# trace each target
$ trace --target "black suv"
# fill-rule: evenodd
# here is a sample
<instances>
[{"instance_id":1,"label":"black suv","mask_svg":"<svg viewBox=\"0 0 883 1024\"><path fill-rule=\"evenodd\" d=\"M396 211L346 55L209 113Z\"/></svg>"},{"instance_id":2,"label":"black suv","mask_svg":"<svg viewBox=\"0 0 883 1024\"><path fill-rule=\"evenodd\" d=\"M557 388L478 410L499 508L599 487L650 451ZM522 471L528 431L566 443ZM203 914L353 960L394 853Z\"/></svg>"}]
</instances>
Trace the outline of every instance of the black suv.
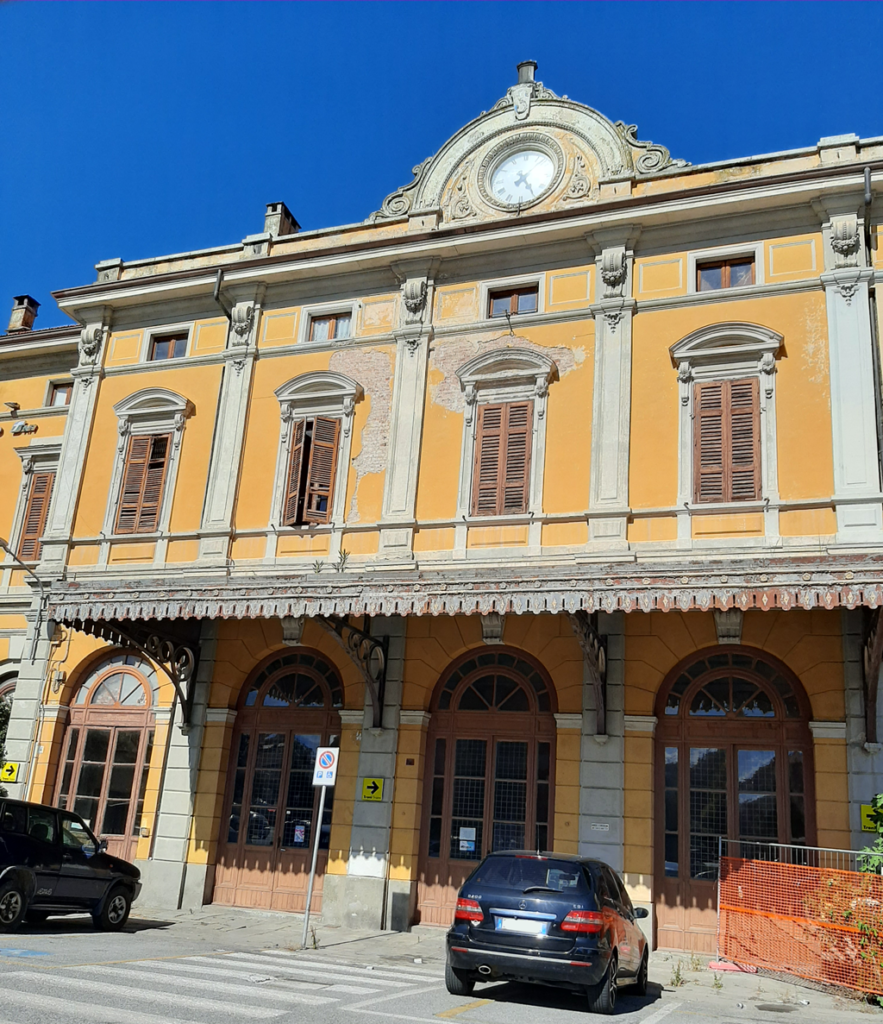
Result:
<instances>
[{"instance_id":1,"label":"black suv","mask_svg":"<svg viewBox=\"0 0 883 1024\"><path fill-rule=\"evenodd\" d=\"M637 919L647 917L646 908L635 909L617 873L603 862L560 854L513 851L489 854L463 884L459 894L454 922L447 935L446 987L452 995L467 996L477 981L516 981L552 985L587 993L592 1012L613 1013L618 986L631 985L639 995L646 995L649 949Z\"/></svg>"},{"instance_id":2,"label":"black suv","mask_svg":"<svg viewBox=\"0 0 883 1024\"><path fill-rule=\"evenodd\" d=\"M80 817L65 810L0 797L0 931L15 931L25 919L32 923L43 922L49 915L90 912L97 928L117 931L126 924L132 903L140 892L140 871L131 864L106 853L106 845L98 841Z\"/></svg>"}]
</instances>

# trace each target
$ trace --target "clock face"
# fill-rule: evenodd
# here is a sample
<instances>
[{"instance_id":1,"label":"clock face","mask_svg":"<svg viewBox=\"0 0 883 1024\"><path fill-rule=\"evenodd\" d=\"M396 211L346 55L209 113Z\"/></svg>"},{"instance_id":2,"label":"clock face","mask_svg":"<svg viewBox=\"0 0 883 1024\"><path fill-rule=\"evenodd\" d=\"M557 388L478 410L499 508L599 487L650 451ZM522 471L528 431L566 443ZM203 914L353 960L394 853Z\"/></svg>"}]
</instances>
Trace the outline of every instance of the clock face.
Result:
<instances>
[{"instance_id":1,"label":"clock face","mask_svg":"<svg viewBox=\"0 0 883 1024\"><path fill-rule=\"evenodd\" d=\"M491 191L494 199L503 204L513 205L533 202L545 192L552 182L556 171L555 164L550 156L541 151L532 149L523 149L508 157L500 163L494 171L491 178Z\"/></svg>"}]
</instances>

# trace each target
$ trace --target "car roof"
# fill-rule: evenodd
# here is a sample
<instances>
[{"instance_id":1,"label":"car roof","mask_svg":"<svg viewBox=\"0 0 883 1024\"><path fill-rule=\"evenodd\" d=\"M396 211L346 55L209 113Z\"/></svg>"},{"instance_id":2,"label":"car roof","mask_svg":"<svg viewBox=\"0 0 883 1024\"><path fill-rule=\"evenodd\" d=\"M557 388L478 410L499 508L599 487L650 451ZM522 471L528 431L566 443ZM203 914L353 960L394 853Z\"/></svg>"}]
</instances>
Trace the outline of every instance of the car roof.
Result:
<instances>
[{"instance_id":1,"label":"car roof","mask_svg":"<svg viewBox=\"0 0 883 1024\"><path fill-rule=\"evenodd\" d=\"M550 859L588 865L596 865L612 869L607 863L596 858L582 857L577 855L547 851L525 850L508 850L506 851L494 851L488 854L488 858L495 857L516 857L538 859Z\"/></svg>"}]
</instances>

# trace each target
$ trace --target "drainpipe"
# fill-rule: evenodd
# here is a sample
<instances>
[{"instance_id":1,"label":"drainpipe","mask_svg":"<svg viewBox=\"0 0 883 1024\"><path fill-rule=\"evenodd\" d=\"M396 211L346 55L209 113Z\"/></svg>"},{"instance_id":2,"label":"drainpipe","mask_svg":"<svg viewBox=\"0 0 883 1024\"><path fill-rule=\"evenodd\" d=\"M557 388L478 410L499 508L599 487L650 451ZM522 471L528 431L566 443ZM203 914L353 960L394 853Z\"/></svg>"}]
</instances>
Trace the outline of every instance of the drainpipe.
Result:
<instances>
[{"instance_id":1,"label":"drainpipe","mask_svg":"<svg viewBox=\"0 0 883 1024\"><path fill-rule=\"evenodd\" d=\"M872 281L869 285L869 308L874 380L875 408L875 420L878 450L878 470L882 482L883 480L883 373L881 373L881 356L878 337L876 289ZM864 167L864 206L863 211L864 239L867 263L869 267L873 265L871 228L870 221L873 194L871 184L871 167Z\"/></svg>"},{"instance_id":2,"label":"drainpipe","mask_svg":"<svg viewBox=\"0 0 883 1024\"><path fill-rule=\"evenodd\" d=\"M172 703L160 775L156 809L154 814L148 856L149 861L153 860L158 829L165 782L172 738L175 724L175 718L178 702L178 691L175 687Z\"/></svg>"},{"instance_id":3,"label":"drainpipe","mask_svg":"<svg viewBox=\"0 0 883 1024\"><path fill-rule=\"evenodd\" d=\"M221 294L221 289L224 271L223 269L219 267L213 291L213 298L230 322L232 319L232 313L223 300Z\"/></svg>"}]
</instances>

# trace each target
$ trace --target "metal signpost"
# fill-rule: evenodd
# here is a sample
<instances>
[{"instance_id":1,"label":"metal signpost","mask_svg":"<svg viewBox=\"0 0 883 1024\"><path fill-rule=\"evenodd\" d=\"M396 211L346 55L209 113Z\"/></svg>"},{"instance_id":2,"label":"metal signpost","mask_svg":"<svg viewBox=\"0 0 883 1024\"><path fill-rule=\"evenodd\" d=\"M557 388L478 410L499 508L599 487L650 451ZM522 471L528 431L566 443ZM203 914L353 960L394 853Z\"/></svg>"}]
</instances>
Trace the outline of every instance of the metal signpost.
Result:
<instances>
[{"instance_id":1,"label":"metal signpost","mask_svg":"<svg viewBox=\"0 0 883 1024\"><path fill-rule=\"evenodd\" d=\"M302 941L302 947L306 948L309 928L310 910L319 846L321 835L327 787L335 785L339 754L339 747L319 747L316 752L316 759L314 769L313 785L321 787L318 815L315 829L312 859L307 892Z\"/></svg>"}]
</instances>

